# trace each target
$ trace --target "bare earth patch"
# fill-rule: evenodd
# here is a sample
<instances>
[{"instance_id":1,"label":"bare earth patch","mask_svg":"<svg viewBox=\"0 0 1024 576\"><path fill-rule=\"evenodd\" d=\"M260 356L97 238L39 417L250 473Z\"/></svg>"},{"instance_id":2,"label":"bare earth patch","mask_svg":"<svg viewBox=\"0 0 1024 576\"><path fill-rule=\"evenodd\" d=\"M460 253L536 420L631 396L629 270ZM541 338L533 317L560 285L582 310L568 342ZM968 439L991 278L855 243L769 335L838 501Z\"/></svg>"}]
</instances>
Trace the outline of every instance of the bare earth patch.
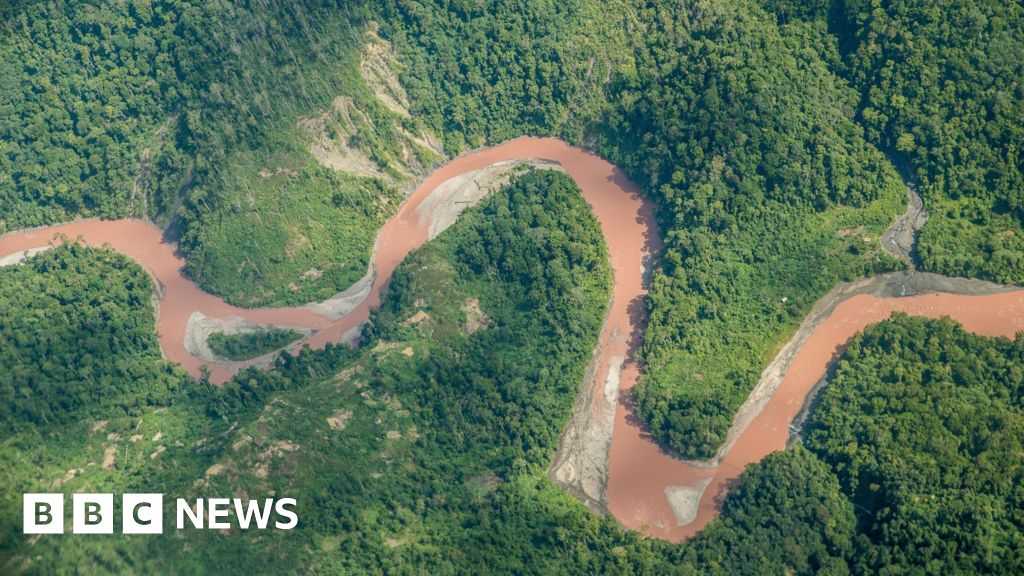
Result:
<instances>
[{"instance_id":1,"label":"bare earth patch","mask_svg":"<svg viewBox=\"0 0 1024 576\"><path fill-rule=\"evenodd\" d=\"M710 477L692 486L666 486L665 493L677 521L677 526L684 526L689 524L694 521L698 513L700 501L706 488L712 479Z\"/></svg>"},{"instance_id":2,"label":"bare earth patch","mask_svg":"<svg viewBox=\"0 0 1024 576\"><path fill-rule=\"evenodd\" d=\"M307 304L306 307L333 320L339 319L345 316L358 306L366 297L369 293L375 280L374 257L371 255L371 262L365 275L344 291L324 301Z\"/></svg>"},{"instance_id":3,"label":"bare earth patch","mask_svg":"<svg viewBox=\"0 0 1024 576\"><path fill-rule=\"evenodd\" d=\"M313 141L310 145L309 152L323 165L333 169L362 176L384 178L385 174L376 163L357 147L350 145L349 139L357 133L356 120L369 124L369 118L355 107L351 98L346 96L339 96L333 101L332 110L325 110L313 116L302 118L298 121L299 127L313 137Z\"/></svg>"},{"instance_id":4,"label":"bare earth patch","mask_svg":"<svg viewBox=\"0 0 1024 576\"><path fill-rule=\"evenodd\" d=\"M605 491L608 480L608 455L611 446L617 400L625 359L622 355L608 358L608 366L602 366L602 349L596 348L587 369L571 421L562 436L558 450L549 472L549 477L586 504L592 509L602 513L607 513ZM603 367L604 371L603 383L598 374Z\"/></svg>"},{"instance_id":5,"label":"bare earth patch","mask_svg":"<svg viewBox=\"0 0 1024 576\"><path fill-rule=\"evenodd\" d=\"M913 268L916 264L914 260L914 248L917 236L929 218L929 214L924 207L923 202L914 185L908 183L906 187L908 200L907 208L884 233L880 240L883 249L892 255L904 260Z\"/></svg>"},{"instance_id":6,"label":"bare earth patch","mask_svg":"<svg viewBox=\"0 0 1024 576\"><path fill-rule=\"evenodd\" d=\"M391 44L378 35L375 27L371 26L365 35L367 41L364 56L360 64L359 73L374 94L387 108L396 113L406 117L410 116L408 95L397 78L397 73L400 69L400 65Z\"/></svg>"},{"instance_id":7,"label":"bare earth patch","mask_svg":"<svg viewBox=\"0 0 1024 576\"><path fill-rule=\"evenodd\" d=\"M413 315L403 321L403 325L419 327L424 324L430 320L430 316L426 311L420 310Z\"/></svg>"},{"instance_id":8,"label":"bare earth patch","mask_svg":"<svg viewBox=\"0 0 1024 576\"><path fill-rule=\"evenodd\" d=\"M51 489L55 489L59 488L74 478L79 474L83 472L84 470L80 468L75 468L67 470L63 477L54 481L50 483Z\"/></svg>"},{"instance_id":9,"label":"bare earth patch","mask_svg":"<svg viewBox=\"0 0 1024 576\"><path fill-rule=\"evenodd\" d=\"M3 267L13 265L20 264L30 257L53 248L50 246L32 248L19 253L12 254L4 257L0 257L0 267Z\"/></svg>"},{"instance_id":10,"label":"bare earth patch","mask_svg":"<svg viewBox=\"0 0 1024 576\"><path fill-rule=\"evenodd\" d=\"M211 466L205 471L205 476L208 477L219 475L224 473L227 469L225 465L217 463Z\"/></svg>"},{"instance_id":11,"label":"bare earth patch","mask_svg":"<svg viewBox=\"0 0 1024 576\"><path fill-rule=\"evenodd\" d=\"M345 430L347 422L353 415L352 410L339 410L334 412L331 416L327 417L327 422L331 429L339 431Z\"/></svg>"},{"instance_id":12,"label":"bare earth patch","mask_svg":"<svg viewBox=\"0 0 1024 576\"><path fill-rule=\"evenodd\" d=\"M428 228L428 236L431 240L452 225L463 211L479 202L491 192L507 184L512 177L523 173L529 168L545 169L564 171L558 163L533 159L523 159L498 162L483 168L466 172L445 181L432 190L416 209L421 225Z\"/></svg>"},{"instance_id":13,"label":"bare earth patch","mask_svg":"<svg viewBox=\"0 0 1024 576\"><path fill-rule=\"evenodd\" d=\"M117 446L109 446L105 448L103 457L102 466L103 469L109 469L113 467L115 463L118 450Z\"/></svg>"},{"instance_id":14,"label":"bare earth patch","mask_svg":"<svg viewBox=\"0 0 1024 576\"><path fill-rule=\"evenodd\" d=\"M484 313L480 307L479 299L475 298L469 298L463 304L461 309L465 315L465 320L463 328L464 334L470 335L482 329L487 329L491 323L491 318Z\"/></svg>"}]
</instances>

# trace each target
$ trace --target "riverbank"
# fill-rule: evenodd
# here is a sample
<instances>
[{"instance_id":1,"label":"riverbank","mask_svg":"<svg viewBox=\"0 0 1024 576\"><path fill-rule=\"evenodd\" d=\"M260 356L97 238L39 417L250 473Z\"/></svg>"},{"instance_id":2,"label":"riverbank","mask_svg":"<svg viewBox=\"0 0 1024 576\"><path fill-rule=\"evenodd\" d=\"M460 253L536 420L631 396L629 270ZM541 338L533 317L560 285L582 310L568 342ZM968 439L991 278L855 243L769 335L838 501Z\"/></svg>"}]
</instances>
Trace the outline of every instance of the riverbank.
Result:
<instances>
[{"instance_id":1,"label":"riverbank","mask_svg":"<svg viewBox=\"0 0 1024 576\"><path fill-rule=\"evenodd\" d=\"M612 513L624 526L676 542L692 536L716 516L726 491L747 465L786 445L791 423L846 341L865 325L883 320L896 311L934 317L948 315L977 333L1009 336L1024 328L1024 291L977 281L913 272L893 273L838 286L820 300L773 362L735 417L728 439L712 462L681 462L662 450L651 438L633 411L631 391L642 371L636 356L646 322L645 296L660 243L652 206L620 170L593 154L551 138L522 138L458 157L433 172L408 196L394 217L380 229L368 274L348 290L324 303L285 308L241 309L202 291L183 274L184 262L154 224L138 220L83 220L56 226L12 233L0 237L0 258L14 262L27 250L46 248L59 234L95 246L108 246L137 261L152 277L160 295L156 326L164 355L198 377L206 366L212 382L224 382L243 367L270 364L274 354L242 363L226 363L206 354L198 342L215 327L272 325L298 329L308 334L288 349L353 341L379 300L394 270L407 254L436 236L463 211L526 164L563 170L576 181L604 233L613 275L613 286L604 323L573 414L548 475L596 511Z\"/></svg>"}]
</instances>

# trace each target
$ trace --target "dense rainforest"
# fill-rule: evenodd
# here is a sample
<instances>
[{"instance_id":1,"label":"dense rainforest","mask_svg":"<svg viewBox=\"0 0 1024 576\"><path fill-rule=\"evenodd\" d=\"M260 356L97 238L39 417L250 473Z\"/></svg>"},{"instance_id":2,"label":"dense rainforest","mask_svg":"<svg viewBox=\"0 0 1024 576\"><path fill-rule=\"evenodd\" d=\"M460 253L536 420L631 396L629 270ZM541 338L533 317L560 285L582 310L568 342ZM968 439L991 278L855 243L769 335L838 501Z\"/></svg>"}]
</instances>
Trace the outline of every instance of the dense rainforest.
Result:
<instances>
[{"instance_id":1,"label":"dense rainforest","mask_svg":"<svg viewBox=\"0 0 1024 576\"><path fill-rule=\"evenodd\" d=\"M919 187L932 216L922 233L918 256L924 269L949 275L980 277L1004 283L1024 283L1024 131L1024 32L1024 7L1020 3L985 0L962 2L823 0L796 3L785 0L765 0L763 4L778 15L780 22L791 25L802 20L814 23L838 48L842 56L833 68L858 92L857 117L868 139L887 151Z\"/></svg>"},{"instance_id":2,"label":"dense rainforest","mask_svg":"<svg viewBox=\"0 0 1024 576\"><path fill-rule=\"evenodd\" d=\"M81 217L146 217L179 242L191 275L202 287L240 305L298 304L341 291L366 272L375 233L418 179L447 156L523 134L560 136L615 161L656 203L665 244L647 304L650 320L642 352L648 369L636 393L638 411L667 450L688 457L713 456L757 376L817 299L838 282L906 266L880 249L877 238L905 204L905 183L918 189L931 216L919 238L913 264L922 270L1024 283L1024 190L1020 155L1024 126L1024 11L1019 3L827 0L488 1L335 1L54 0L0 5L0 232ZM597 329L608 284L600 236L569 181L531 174L484 205L401 267L360 351L336 348L284 358L274 373L250 372L216 390L161 362L152 329L149 281L141 270L114 254L69 245L0 272L0 355L11 369L3 378L3 558L29 556L17 529L16 494L29 488L110 491L133 487L187 492L192 484L328 494L299 514L310 523L293 535L254 535L221 543L190 535L185 542L42 540L53 563L19 565L41 573L72 564L107 571L165 572L206 562L230 572L309 565L355 572L440 572L671 573L1021 572L1020 411L1021 343L973 337L950 323L897 318L853 341L808 425L805 445L755 465L726 501L722 518L683 548L643 540L588 512L542 477ZM402 323L421 308L431 319L422 325ZM257 549L248 566L223 565Z\"/></svg>"},{"instance_id":3,"label":"dense rainforest","mask_svg":"<svg viewBox=\"0 0 1024 576\"><path fill-rule=\"evenodd\" d=\"M0 375L0 422L7 433L27 424L59 427L89 416L120 415L166 402L175 389L185 386L189 379L185 373L161 360L161 353L153 327L152 283L146 274L128 258L109 250L92 250L71 243L35 256L25 265L0 268L0 363L5 368Z\"/></svg>"},{"instance_id":4,"label":"dense rainforest","mask_svg":"<svg viewBox=\"0 0 1024 576\"><path fill-rule=\"evenodd\" d=\"M854 502L859 526L852 566L858 573L908 573L916 570L936 573L1020 573L1024 566L1024 462L1020 457L1024 446L1024 334L1014 340L985 338L971 334L950 320L932 321L898 316L855 337L838 363L834 377L811 416L805 434L807 447L833 468L843 492Z\"/></svg>"},{"instance_id":5,"label":"dense rainforest","mask_svg":"<svg viewBox=\"0 0 1024 576\"><path fill-rule=\"evenodd\" d=\"M765 15L732 6L700 5L683 11L653 4L646 13L649 44L638 54L636 76L624 76L611 84L612 98L621 104L608 118L600 146L657 199L666 233L664 253L649 296L650 319L642 352L650 370L636 391L638 409L659 441L685 457L710 457L724 440L733 415L784 338L818 298L839 282L901 267L900 263L882 252L877 238L906 201L898 176L882 154L865 141L849 113L856 96L837 81L819 55L830 47L804 28L779 29L767 24Z\"/></svg>"},{"instance_id":6,"label":"dense rainforest","mask_svg":"<svg viewBox=\"0 0 1024 576\"><path fill-rule=\"evenodd\" d=\"M643 346L649 374L636 393L640 412L658 439L673 452L692 457L710 456L721 444L732 416L764 366L813 303L837 282L904 266L880 250L877 239L905 203L900 175L920 189L931 214L914 255L924 270L1020 282L1022 249L1020 155L1021 7L982 0L934 7L928 3L750 0L510 2L213 2L124 0L120 2L20 2L4 7L6 41L0 49L0 226L7 230L80 216L148 216L165 227L187 257L187 272L204 288L241 305L296 304L340 292L365 273L376 231L419 177L445 156L522 134L561 136L614 160L657 202L666 246L649 303L651 321Z\"/></svg>"},{"instance_id":7,"label":"dense rainforest","mask_svg":"<svg viewBox=\"0 0 1024 576\"><path fill-rule=\"evenodd\" d=\"M357 4L316 2L215 2L180 0L93 2L27 2L4 6L0 64L0 232L84 216L148 217L165 227L188 257L189 273L205 288L239 304L294 303L326 297L348 286L365 272L375 232L397 206L401 187L436 154L400 135L421 133L417 121L387 109L371 93L357 70L365 41L366 12ZM313 156L315 151L341 162L357 156L360 170L332 170Z\"/></svg>"},{"instance_id":8,"label":"dense rainforest","mask_svg":"<svg viewBox=\"0 0 1024 576\"><path fill-rule=\"evenodd\" d=\"M360 349L331 348L280 359L276 372L247 371L221 388L163 381L164 392L126 411L68 420L62 427L27 424L1 435L0 450L5 462L0 512L4 569L49 574L65 566L96 573L143 572L281 573L308 570L351 573L738 574L819 574L935 572L1020 572L1022 528L1021 405L1024 382L1024 342L970 335L953 322L898 317L873 327L851 341L804 430L805 443L751 466L726 499L722 515L690 543L672 545L624 531L610 518L595 515L547 480L545 470L572 405L606 301L610 278L599 230L573 183L562 174L534 172L497 193L401 265ZM222 538L189 529L171 538L41 538L30 543L18 530L21 491L40 489L66 491L157 489L178 496L229 493L295 495L300 503L300 528L292 532L249 531ZM73 248L48 257L68 265L38 276L55 285L77 277L76 266L111 256L107 252ZM43 336L20 342L26 354L48 343ZM91 283L79 293L88 299L104 291ZM125 306L138 314L149 310L143 300ZM126 273L143 273L128 262ZM116 317L98 321L113 328Z\"/></svg>"}]
</instances>

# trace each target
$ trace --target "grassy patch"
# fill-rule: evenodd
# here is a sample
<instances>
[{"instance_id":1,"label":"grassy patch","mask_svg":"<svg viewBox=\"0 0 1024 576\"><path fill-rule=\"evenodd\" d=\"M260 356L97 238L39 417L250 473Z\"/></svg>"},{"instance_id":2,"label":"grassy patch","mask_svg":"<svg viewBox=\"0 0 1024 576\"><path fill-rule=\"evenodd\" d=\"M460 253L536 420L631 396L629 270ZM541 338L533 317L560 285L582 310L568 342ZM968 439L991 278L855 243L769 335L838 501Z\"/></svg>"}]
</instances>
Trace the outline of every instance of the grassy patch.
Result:
<instances>
[{"instance_id":1,"label":"grassy patch","mask_svg":"<svg viewBox=\"0 0 1024 576\"><path fill-rule=\"evenodd\" d=\"M210 348L216 355L230 360L239 361L255 358L284 347L300 338L302 334L292 330L281 329L276 327L265 327L256 331L231 334L219 332L212 333L208 338L208 344Z\"/></svg>"}]
</instances>

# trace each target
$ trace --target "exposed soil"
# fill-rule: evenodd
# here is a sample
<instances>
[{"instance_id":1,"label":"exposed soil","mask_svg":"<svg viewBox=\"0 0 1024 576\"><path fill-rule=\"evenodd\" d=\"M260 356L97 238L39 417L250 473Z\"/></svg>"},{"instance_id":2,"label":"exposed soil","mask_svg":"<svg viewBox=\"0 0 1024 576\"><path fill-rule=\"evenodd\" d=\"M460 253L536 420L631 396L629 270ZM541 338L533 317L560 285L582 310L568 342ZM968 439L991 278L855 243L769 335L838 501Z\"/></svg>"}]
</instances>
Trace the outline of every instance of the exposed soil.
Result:
<instances>
[{"instance_id":1,"label":"exposed soil","mask_svg":"<svg viewBox=\"0 0 1024 576\"><path fill-rule=\"evenodd\" d=\"M270 366L280 351L274 351L246 361L233 361L229 359L220 357L211 350L208 344L208 339L211 334L218 332L231 335L257 332L267 327L265 325L257 324L238 317L227 319L221 319L208 317L199 311L191 313L186 326L185 339L185 348L191 355L207 362L216 363L228 368L237 370L247 366ZM307 327L275 325L276 327L302 333L304 338L309 336L316 331ZM285 349L292 349L294 345L290 345Z\"/></svg>"},{"instance_id":2,"label":"exposed soil","mask_svg":"<svg viewBox=\"0 0 1024 576\"><path fill-rule=\"evenodd\" d=\"M402 151L400 161L386 166L380 165L365 151L351 141L361 129L371 126L374 120L357 106L352 97L340 96L333 101L331 109L300 119L297 126L311 136L309 151L321 164L335 170L368 177L378 178L390 182L394 180L389 172L397 171L404 176L423 175L431 169L431 160L424 160L423 152L429 150L427 158L444 159L443 147L435 135L426 130L414 135L396 120L392 127L399 136L397 143ZM410 117L408 96L398 80L400 66L391 44L377 35L375 28L366 33L366 43L359 67L361 77L379 102L400 117ZM409 191L404 186L410 179L399 177L404 191Z\"/></svg>"},{"instance_id":3,"label":"exposed soil","mask_svg":"<svg viewBox=\"0 0 1024 576\"><path fill-rule=\"evenodd\" d=\"M360 74L375 96L390 110L404 116L410 116L408 95L397 78L397 72L400 68L398 60L390 43L380 37L376 31L376 26L366 32L366 41L365 52L359 67Z\"/></svg>"},{"instance_id":4,"label":"exposed soil","mask_svg":"<svg viewBox=\"0 0 1024 576\"><path fill-rule=\"evenodd\" d=\"M419 205L417 211L423 225L427 226L429 240L434 238L453 224L464 210L477 204L491 192L504 186L515 176L526 172L529 168L559 170L563 171L556 162L529 159L520 161L514 160L499 162L452 177L434 188Z\"/></svg>"},{"instance_id":5,"label":"exposed soil","mask_svg":"<svg viewBox=\"0 0 1024 576\"><path fill-rule=\"evenodd\" d=\"M320 163L332 169L362 176L384 178L385 175L378 165L357 147L349 145L349 138L356 134L357 129L356 122L368 123L369 119L353 105L351 98L343 96L335 99L333 103L333 111L324 111L316 115L300 119L297 124L314 138L308 150ZM338 135L332 137L329 126L333 127Z\"/></svg>"},{"instance_id":6,"label":"exposed soil","mask_svg":"<svg viewBox=\"0 0 1024 576\"><path fill-rule=\"evenodd\" d=\"M906 185L908 198L907 210L886 230L881 239L881 244L884 250L895 256L904 260L913 268L916 266L914 249L917 237L921 229L927 221L929 216L924 207L923 202L914 185L909 183Z\"/></svg>"},{"instance_id":7,"label":"exposed soil","mask_svg":"<svg viewBox=\"0 0 1024 576\"><path fill-rule=\"evenodd\" d=\"M338 431L344 431L348 420L353 416L353 412L350 410L336 410L331 416L327 417L327 422L331 429Z\"/></svg>"},{"instance_id":8,"label":"exposed soil","mask_svg":"<svg viewBox=\"0 0 1024 576\"><path fill-rule=\"evenodd\" d=\"M28 258L51 248L49 245L44 247L40 247L32 248L19 252L0 257L0 267L2 267L19 264L23 262Z\"/></svg>"},{"instance_id":9,"label":"exposed soil","mask_svg":"<svg viewBox=\"0 0 1024 576\"><path fill-rule=\"evenodd\" d=\"M489 328L491 324L491 318L481 309L479 299L475 298L468 298L461 307L461 311L465 314L465 320L461 331L466 335L470 335L480 330Z\"/></svg>"},{"instance_id":10,"label":"exposed soil","mask_svg":"<svg viewBox=\"0 0 1024 576\"><path fill-rule=\"evenodd\" d=\"M325 316L333 320L337 320L348 314L366 298L374 284L375 276L374 258L372 257L366 274L346 290L324 301L307 304L306 307L318 314Z\"/></svg>"}]
</instances>

